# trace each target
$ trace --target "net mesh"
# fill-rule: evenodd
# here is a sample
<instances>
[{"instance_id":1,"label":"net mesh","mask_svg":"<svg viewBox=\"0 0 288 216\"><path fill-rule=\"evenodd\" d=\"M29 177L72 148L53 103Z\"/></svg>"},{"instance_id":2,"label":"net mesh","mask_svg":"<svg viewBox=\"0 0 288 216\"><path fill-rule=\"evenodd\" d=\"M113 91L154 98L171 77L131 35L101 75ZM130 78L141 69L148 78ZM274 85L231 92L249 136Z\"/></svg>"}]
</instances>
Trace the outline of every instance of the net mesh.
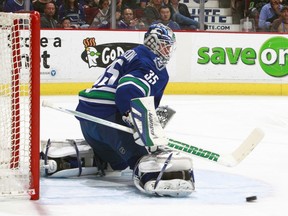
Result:
<instances>
[{"instance_id":1,"label":"net mesh","mask_svg":"<svg viewBox=\"0 0 288 216\"><path fill-rule=\"evenodd\" d=\"M30 164L31 146L31 133L30 129L31 107L31 97L30 92L31 86L30 49L30 41L31 37L30 24L30 14L22 14L0 13L0 197L28 196L34 192L30 190L31 178Z\"/></svg>"}]
</instances>

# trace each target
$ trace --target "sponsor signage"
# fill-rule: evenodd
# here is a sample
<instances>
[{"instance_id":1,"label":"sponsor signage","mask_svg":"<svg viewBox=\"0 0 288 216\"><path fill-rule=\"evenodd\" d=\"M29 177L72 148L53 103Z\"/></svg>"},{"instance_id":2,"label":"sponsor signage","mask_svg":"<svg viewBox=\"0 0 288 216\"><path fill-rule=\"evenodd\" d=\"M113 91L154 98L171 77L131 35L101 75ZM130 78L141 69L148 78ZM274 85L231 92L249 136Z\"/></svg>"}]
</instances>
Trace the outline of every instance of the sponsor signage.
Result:
<instances>
[{"instance_id":1,"label":"sponsor signage","mask_svg":"<svg viewBox=\"0 0 288 216\"><path fill-rule=\"evenodd\" d=\"M176 32L177 48L171 60L167 66L170 74L170 82L216 82L271 83L288 82L287 73L288 75L288 36L284 35L270 34L231 33L191 32ZM144 32L131 31L127 32L121 31L95 31L85 30L81 31L49 30L41 30L41 82L93 82L103 73L105 68L119 55L143 42Z\"/></svg>"}]
</instances>

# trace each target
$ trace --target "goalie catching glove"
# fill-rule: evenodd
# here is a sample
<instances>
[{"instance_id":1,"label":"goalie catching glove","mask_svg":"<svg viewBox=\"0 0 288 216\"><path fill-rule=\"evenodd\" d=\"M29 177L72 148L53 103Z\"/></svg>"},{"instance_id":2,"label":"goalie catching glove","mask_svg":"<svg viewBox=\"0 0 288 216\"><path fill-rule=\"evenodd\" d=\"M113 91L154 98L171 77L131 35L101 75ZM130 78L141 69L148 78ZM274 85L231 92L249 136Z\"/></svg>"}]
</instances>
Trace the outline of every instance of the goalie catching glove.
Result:
<instances>
[{"instance_id":1,"label":"goalie catching glove","mask_svg":"<svg viewBox=\"0 0 288 216\"><path fill-rule=\"evenodd\" d=\"M166 105L167 106L160 106L156 109L156 113L160 123L163 129L164 128L165 128L170 121L173 116L176 112L176 111L172 109Z\"/></svg>"},{"instance_id":2,"label":"goalie catching glove","mask_svg":"<svg viewBox=\"0 0 288 216\"><path fill-rule=\"evenodd\" d=\"M160 123L162 128L164 129L168 124L176 112L176 111L166 105L167 106L159 106L156 110L156 114ZM130 112L127 112L122 118L122 119L128 126L133 127L134 127L133 120Z\"/></svg>"},{"instance_id":3,"label":"goalie catching glove","mask_svg":"<svg viewBox=\"0 0 288 216\"><path fill-rule=\"evenodd\" d=\"M135 168L133 174L133 178L135 186L142 192L151 195L165 196L178 197L182 197L190 195L195 189L194 183L193 166L192 158L183 154L179 152L172 151L166 150L159 150L151 154L145 156L141 158L138 164Z\"/></svg>"}]
</instances>

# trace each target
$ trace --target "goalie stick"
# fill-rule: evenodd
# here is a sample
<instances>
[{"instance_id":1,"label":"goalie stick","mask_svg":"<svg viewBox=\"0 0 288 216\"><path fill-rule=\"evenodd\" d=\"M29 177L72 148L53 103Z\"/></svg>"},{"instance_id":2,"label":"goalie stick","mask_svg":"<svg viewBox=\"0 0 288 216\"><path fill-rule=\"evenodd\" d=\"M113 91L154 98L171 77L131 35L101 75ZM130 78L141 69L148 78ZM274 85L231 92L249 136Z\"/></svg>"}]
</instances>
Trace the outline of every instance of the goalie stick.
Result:
<instances>
[{"instance_id":1,"label":"goalie stick","mask_svg":"<svg viewBox=\"0 0 288 216\"><path fill-rule=\"evenodd\" d=\"M183 152L191 156L196 156L199 158L222 165L229 167L233 167L239 164L260 142L264 138L264 133L260 128L255 128L249 135L240 145L240 146L231 153L226 155L219 153L214 152L210 150L198 147L191 145L172 139L168 138L168 143L165 147L178 151ZM93 116L80 112L64 108L56 105L46 100L43 100L42 105L44 107L48 107L53 109L59 111L79 117L90 121L110 127L129 133L133 134L134 130L128 127L112 122Z\"/></svg>"}]
</instances>

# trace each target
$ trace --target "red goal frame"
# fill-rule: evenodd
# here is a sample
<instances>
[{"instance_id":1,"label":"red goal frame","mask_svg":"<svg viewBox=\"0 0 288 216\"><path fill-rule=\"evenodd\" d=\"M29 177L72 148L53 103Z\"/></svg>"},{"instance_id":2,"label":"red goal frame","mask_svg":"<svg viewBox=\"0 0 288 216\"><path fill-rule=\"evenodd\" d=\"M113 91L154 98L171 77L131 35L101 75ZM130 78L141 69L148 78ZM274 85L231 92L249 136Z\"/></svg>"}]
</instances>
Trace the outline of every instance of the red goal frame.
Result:
<instances>
[{"instance_id":1,"label":"red goal frame","mask_svg":"<svg viewBox=\"0 0 288 216\"><path fill-rule=\"evenodd\" d=\"M30 43L31 47L31 56L32 60L31 71L32 69L31 78L31 105L32 103L31 111L32 115L31 116L31 126L30 124L31 132L31 156L30 154L31 160L31 168L32 178L30 184L30 189L34 188L35 193L31 195L31 200L38 200L40 191L40 14L37 12L31 12L30 17L31 15L31 27L32 39Z\"/></svg>"}]
</instances>

